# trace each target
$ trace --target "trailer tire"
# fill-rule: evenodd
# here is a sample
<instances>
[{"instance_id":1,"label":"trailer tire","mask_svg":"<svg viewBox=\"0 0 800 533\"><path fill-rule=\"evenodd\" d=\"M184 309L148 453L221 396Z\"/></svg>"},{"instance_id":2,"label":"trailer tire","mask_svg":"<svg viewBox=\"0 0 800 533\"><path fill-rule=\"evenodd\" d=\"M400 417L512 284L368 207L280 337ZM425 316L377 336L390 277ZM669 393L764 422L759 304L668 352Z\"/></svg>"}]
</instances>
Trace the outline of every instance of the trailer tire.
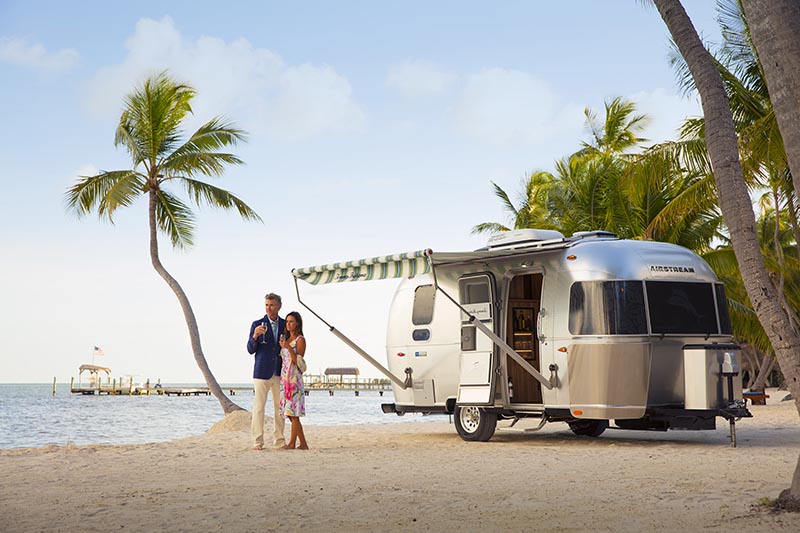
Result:
<instances>
[{"instance_id":1,"label":"trailer tire","mask_svg":"<svg viewBox=\"0 0 800 533\"><path fill-rule=\"evenodd\" d=\"M583 436L598 437L610 426L607 420L580 419L568 422L570 428L576 435Z\"/></svg>"},{"instance_id":2,"label":"trailer tire","mask_svg":"<svg viewBox=\"0 0 800 533\"><path fill-rule=\"evenodd\" d=\"M497 418L497 414L475 406L456 406L454 415L456 428L457 432L462 439L466 441L474 441L485 442L491 439L496 429Z\"/></svg>"}]
</instances>

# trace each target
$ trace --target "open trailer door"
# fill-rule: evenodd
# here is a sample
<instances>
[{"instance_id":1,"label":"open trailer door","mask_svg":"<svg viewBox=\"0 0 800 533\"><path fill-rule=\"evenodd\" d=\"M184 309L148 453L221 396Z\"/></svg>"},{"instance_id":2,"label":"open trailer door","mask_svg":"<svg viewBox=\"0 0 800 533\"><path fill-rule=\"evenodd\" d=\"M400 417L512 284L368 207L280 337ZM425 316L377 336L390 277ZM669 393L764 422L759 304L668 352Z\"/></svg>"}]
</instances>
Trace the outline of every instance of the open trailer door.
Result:
<instances>
[{"instance_id":1,"label":"open trailer door","mask_svg":"<svg viewBox=\"0 0 800 533\"><path fill-rule=\"evenodd\" d=\"M457 405L480 405L484 406L493 404L495 371L496 365L494 344L491 338L479 332L474 322L469 320L471 314L490 330L494 330L495 289L493 278L487 274L470 274L459 279L459 303L469 314L461 313L461 349L459 369L459 383Z\"/></svg>"}]
</instances>

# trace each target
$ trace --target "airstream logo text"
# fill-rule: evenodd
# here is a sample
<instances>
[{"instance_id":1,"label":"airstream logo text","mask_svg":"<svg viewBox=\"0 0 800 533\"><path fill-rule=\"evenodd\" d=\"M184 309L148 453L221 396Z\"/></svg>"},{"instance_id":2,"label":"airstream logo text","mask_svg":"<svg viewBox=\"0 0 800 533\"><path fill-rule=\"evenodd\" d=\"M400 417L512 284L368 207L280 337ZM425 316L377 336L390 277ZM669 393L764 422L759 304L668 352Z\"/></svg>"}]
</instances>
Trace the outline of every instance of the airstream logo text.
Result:
<instances>
[{"instance_id":1,"label":"airstream logo text","mask_svg":"<svg viewBox=\"0 0 800 533\"><path fill-rule=\"evenodd\" d=\"M695 271L693 267L678 266L662 265L651 265L650 268L651 273L694 273Z\"/></svg>"},{"instance_id":2,"label":"airstream logo text","mask_svg":"<svg viewBox=\"0 0 800 533\"><path fill-rule=\"evenodd\" d=\"M356 279L366 278L367 274L366 272L357 273L355 272L351 272L349 273L337 273L335 276L335 281L358 280Z\"/></svg>"}]
</instances>

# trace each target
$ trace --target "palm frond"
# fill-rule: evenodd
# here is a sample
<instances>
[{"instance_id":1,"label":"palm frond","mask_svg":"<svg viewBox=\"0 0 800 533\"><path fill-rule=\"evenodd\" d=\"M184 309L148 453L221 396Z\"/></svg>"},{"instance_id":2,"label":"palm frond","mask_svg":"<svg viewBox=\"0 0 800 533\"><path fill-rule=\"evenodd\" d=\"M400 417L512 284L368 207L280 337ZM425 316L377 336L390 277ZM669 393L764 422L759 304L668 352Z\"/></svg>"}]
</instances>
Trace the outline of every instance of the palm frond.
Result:
<instances>
[{"instance_id":1,"label":"palm frond","mask_svg":"<svg viewBox=\"0 0 800 533\"><path fill-rule=\"evenodd\" d=\"M156 190L157 199L156 204L156 221L160 230L164 232L170 239L173 246L181 249L190 247L193 243L194 227L194 216L190 208L177 197L163 190Z\"/></svg>"},{"instance_id":2,"label":"palm frond","mask_svg":"<svg viewBox=\"0 0 800 533\"><path fill-rule=\"evenodd\" d=\"M770 341L754 310L743 304L728 297L728 308L734 335L738 342L749 344L765 354L773 355L774 351Z\"/></svg>"},{"instance_id":3,"label":"palm frond","mask_svg":"<svg viewBox=\"0 0 800 533\"><path fill-rule=\"evenodd\" d=\"M158 167L165 176L161 181L165 181L183 176L193 176L199 174L211 177L218 176L224 173L226 164L243 164L243 161L234 155L225 153L215 153L187 152L180 155L171 154L166 162Z\"/></svg>"},{"instance_id":4,"label":"palm frond","mask_svg":"<svg viewBox=\"0 0 800 533\"><path fill-rule=\"evenodd\" d=\"M500 199L501 203L505 210L509 212L511 216L516 217L518 213L518 211L509 197L506 191L499 186L495 182L491 181L494 191L495 196Z\"/></svg>"},{"instance_id":5,"label":"palm frond","mask_svg":"<svg viewBox=\"0 0 800 533\"><path fill-rule=\"evenodd\" d=\"M133 170L122 170L116 171L102 172L94 176L81 176L75 184L66 191L65 198L67 208L74 211L79 217L84 216L96 208L99 218L104 218L113 224L113 215L117 208L131 205L136 199L144 193L145 178Z\"/></svg>"},{"instance_id":6,"label":"palm frond","mask_svg":"<svg viewBox=\"0 0 800 533\"><path fill-rule=\"evenodd\" d=\"M228 191L204 182L181 176L180 180L193 202L199 206L205 204L217 208L228 209L235 208L241 217L246 220L259 221L263 221L253 209L236 196Z\"/></svg>"},{"instance_id":7,"label":"palm frond","mask_svg":"<svg viewBox=\"0 0 800 533\"><path fill-rule=\"evenodd\" d=\"M732 248L724 247L709 251L702 255L703 258L720 278L728 278L739 275L739 270L738 263Z\"/></svg>"},{"instance_id":8,"label":"palm frond","mask_svg":"<svg viewBox=\"0 0 800 533\"><path fill-rule=\"evenodd\" d=\"M194 89L184 84L175 81L164 71L148 79L125 98L125 110L121 116L115 140L116 145L123 144L131 154L135 162L139 161L146 162L153 167L160 158L172 151L181 138L180 124L192 111L190 103L195 94Z\"/></svg>"},{"instance_id":9,"label":"palm frond","mask_svg":"<svg viewBox=\"0 0 800 533\"><path fill-rule=\"evenodd\" d=\"M218 117L211 120L202 126L182 145L164 159L161 166L171 172L192 176L198 173L208 176L214 176L222 174L225 164L243 164L241 160L231 154L219 153L214 151L227 146L235 145L240 141L245 141L247 136L244 131L233 127L231 123L225 121Z\"/></svg>"},{"instance_id":10,"label":"palm frond","mask_svg":"<svg viewBox=\"0 0 800 533\"><path fill-rule=\"evenodd\" d=\"M493 233L491 234L503 232L510 231L510 228L498 223L486 222L475 225L471 230L471 234Z\"/></svg>"}]
</instances>

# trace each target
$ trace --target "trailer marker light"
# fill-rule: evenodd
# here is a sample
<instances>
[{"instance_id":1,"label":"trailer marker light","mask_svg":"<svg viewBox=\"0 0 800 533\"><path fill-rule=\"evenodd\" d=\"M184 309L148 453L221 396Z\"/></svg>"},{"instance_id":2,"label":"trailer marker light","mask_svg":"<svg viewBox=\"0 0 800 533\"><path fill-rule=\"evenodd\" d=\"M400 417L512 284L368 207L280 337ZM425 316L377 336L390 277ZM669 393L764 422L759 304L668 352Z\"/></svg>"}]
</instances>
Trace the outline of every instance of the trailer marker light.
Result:
<instances>
[{"instance_id":1,"label":"trailer marker light","mask_svg":"<svg viewBox=\"0 0 800 533\"><path fill-rule=\"evenodd\" d=\"M400 357L402 357L406 355L406 354L402 352L398 352L396 355Z\"/></svg>"},{"instance_id":2,"label":"trailer marker light","mask_svg":"<svg viewBox=\"0 0 800 533\"><path fill-rule=\"evenodd\" d=\"M571 254L566 257L567 260L571 260L571 261L576 259L577 258L576 256Z\"/></svg>"},{"instance_id":3,"label":"trailer marker light","mask_svg":"<svg viewBox=\"0 0 800 533\"><path fill-rule=\"evenodd\" d=\"M579 416L583 414L583 411L581 410L573 410L573 414L577 416Z\"/></svg>"},{"instance_id":4,"label":"trailer marker light","mask_svg":"<svg viewBox=\"0 0 800 533\"><path fill-rule=\"evenodd\" d=\"M565 347L560 347L556 350L563 353L565 353L567 352L567 348Z\"/></svg>"}]
</instances>

